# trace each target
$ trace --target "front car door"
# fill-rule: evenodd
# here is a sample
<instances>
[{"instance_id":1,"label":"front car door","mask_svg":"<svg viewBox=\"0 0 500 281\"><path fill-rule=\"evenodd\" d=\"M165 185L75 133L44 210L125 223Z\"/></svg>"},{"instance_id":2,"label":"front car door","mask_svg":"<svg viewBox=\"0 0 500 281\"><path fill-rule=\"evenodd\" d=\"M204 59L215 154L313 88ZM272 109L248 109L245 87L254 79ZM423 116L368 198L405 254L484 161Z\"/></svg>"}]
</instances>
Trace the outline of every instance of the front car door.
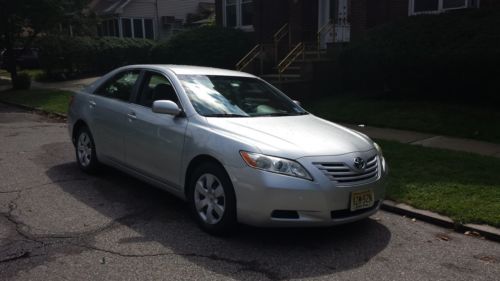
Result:
<instances>
[{"instance_id":1,"label":"front car door","mask_svg":"<svg viewBox=\"0 0 500 281\"><path fill-rule=\"evenodd\" d=\"M89 106L92 113L92 117L91 128L99 158L102 160L109 160L113 162L121 163L125 163L125 156L124 135L127 128L127 116L129 103L139 78L140 70L122 70L100 86L89 99Z\"/></svg>"},{"instance_id":2,"label":"front car door","mask_svg":"<svg viewBox=\"0 0 500 281\"><path fill-rule=\"evenodd\" d=\"M169 186L178 189L182 186L181 177L181 167L185 133L187 127L188 121L186 117L154 113L151 108L154 100L171 100L177 103L181 107L177 94L170 80L164 75L158 72L146 71L140 84L138 95L129 106L128 130L125 139L127 165L142 174Z\"/></svg>"}]
</instances>

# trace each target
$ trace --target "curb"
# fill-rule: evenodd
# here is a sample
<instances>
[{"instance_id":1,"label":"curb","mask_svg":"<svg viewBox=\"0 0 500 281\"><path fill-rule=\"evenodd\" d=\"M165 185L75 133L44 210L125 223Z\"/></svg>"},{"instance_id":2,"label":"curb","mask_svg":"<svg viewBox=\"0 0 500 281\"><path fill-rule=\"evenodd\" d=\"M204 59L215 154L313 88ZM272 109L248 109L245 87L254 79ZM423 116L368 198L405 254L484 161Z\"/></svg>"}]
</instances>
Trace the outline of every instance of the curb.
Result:
<instances>
[{"instance_id":1,"label":"curb","mask_svg":"<svg viewBox=\"0 0 500 281\"><path fill-rule=\"evenodd\" d=\"M417 209L406 204L402 203L398 203L388 200L384 200L381 206L381 209L390 212L414 218L433 224L443 227L452 229L459 233L475 236L482 236L487 239L497 242L500 242L500 229L488 225L466 224L462 224L454 221L450 218L436 213L425 210Z\"/></svg>"},{"instance_id":2,"label":"curb","mask_svg":"<svg viewBox=\"0 0 500 281\"><path fill-rule=\"evenodd\" d=\"M16 107L30 111L34 112L38 114L41 114L47 117L52 118L64 119L65 121L67 118L67 116L68 115L59 113L46 111L39 108L28 106L20 104L13 103L2 100L0 100L0 104L1 103L11 106Z\"/></svg>"}]
</instances>

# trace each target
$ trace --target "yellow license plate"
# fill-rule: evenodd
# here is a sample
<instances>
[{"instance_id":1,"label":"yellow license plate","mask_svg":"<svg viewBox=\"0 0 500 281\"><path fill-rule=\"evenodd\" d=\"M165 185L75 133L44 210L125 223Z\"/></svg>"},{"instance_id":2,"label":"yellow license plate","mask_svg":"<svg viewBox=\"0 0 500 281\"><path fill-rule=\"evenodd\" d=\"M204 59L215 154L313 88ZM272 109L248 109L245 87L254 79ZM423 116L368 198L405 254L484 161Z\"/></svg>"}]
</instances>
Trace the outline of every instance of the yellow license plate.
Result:
<instances>
[{"instance_id":1,"label":"yellow license plate","mask_svg":"<svg viewBox=\"0 0 500 281\"><path fill-rule=\"evenodd\" d=\"M374 195L372 190L363 190L361 191L352 192L351 195L351 200L350 209L351 211L355 211L361 209L369 208L373 206L374 204Z\"/></svg>"}]
</instances>

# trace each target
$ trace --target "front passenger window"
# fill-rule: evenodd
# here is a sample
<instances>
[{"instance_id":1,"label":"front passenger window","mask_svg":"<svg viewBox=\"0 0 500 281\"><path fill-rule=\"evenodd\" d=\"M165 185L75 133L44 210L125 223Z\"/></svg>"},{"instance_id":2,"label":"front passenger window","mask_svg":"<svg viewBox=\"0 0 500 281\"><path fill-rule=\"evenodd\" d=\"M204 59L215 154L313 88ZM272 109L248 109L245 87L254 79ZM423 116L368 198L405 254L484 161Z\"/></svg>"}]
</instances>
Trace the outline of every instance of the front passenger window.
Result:
<instances>
[{"instance_id":1,"label":"front passenger window","mask_svg":"<svg viewBox=\"0 0 500 281\"><path fill-rule=\"evenodd\" d=\"M98 96L99 95L124 101L129 101L132 94L133 89L138 79L140 72L139 70L132 70L130 71L126 71L119 74L113 78L101 87L97 92Z\"/></svg>"},{"instance_id":2,"label":"front passenger window","mask_svg":"<svg viewBox=\"0 0 500 281\"><path fill-rule=\"evenodd\" d=\"M142 87L138 102L141 105L148 107L152 107L153 102L157 100L171 100L179 105L178 98L174 89L169 80L164 76L160 74L152 72L147 72L145 76L145 81Z\"/></svg>"}]
</instances>

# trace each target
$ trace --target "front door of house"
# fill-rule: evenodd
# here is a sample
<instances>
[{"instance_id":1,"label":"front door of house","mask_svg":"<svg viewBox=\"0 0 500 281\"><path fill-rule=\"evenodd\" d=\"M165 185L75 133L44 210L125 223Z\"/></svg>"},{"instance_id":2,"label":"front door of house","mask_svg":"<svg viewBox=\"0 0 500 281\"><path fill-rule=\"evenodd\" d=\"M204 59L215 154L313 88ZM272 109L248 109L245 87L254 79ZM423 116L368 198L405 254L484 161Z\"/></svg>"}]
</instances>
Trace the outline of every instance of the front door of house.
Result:
<instances>
[{"instance_id":1,"label":"front door of house","mask_svg":"<svg viewBox=\"0 0 500 281\"><path fill-rule=\"evenodd\" d=\"M326 48L327 43L338 42L350 42L350 24L348 20L348 0L319 0L318 23L318 29L320 37L320 48Z\"/></svg>"},{"instance_id":2,"label":"front door of house","mask_svg":"<svg viewBox=\"0 0 500 281\"><path fill-rule=\"evenodd\" d=\"M350 42L350 26L348 12L348 0L337 0L336 9L337 7L336 13L334 17L334 23L335 29L334 42Z\"/></svg>"}]
</instances>

